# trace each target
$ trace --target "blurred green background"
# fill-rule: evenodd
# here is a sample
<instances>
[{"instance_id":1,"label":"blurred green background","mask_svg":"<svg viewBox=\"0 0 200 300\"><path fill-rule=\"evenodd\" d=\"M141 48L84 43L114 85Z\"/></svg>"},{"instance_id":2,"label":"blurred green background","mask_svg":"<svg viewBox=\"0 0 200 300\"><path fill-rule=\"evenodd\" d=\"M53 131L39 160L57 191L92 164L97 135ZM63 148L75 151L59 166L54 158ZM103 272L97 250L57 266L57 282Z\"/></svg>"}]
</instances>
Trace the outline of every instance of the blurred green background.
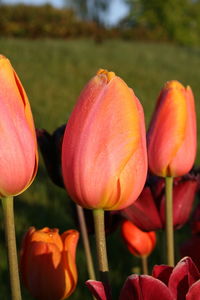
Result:
<instances>
[{"instance_id":1,"label":"blurred green background","mask_svg":"<svg viewBox=\"0 0 200 300\"><path fill-rule=\"evenodd\" d=\"M194 91L199 125L200 109L200 87L199 83L200 77L199 64L200 66L200 49L182 47L169 44L164 44L129 42L118 40L107 41L102 44L98 44L91 40L86 39L65 41L59 40L38 40L0 39L0 49L3 54L9 57L26 90L31 104L35 122L36 128L44 128L51 132L66 122L81 90L86 83L96 72L100 68L106 68L115 72L126 81L128 85L134 89L144 108L147 127L160 89L167 80L175 79L179 80L185 85L190 85ZM15 199L15 212L18 248L25 231L31 226L38 228L46 226L59 228L61 233L67 229L75 227L69 200L65 192L54 185L49 179L41 157L39 169L36 179L30 188ZM108 250L114 294L117 294L125 279L131 272L132 265L138 265L138 260L133 258L124 247L118 231L113 235L108 237ZM77 264L78 262L79 280L78 288L70 299L89 299L89 294L83 283L88 278L82 246L79 241ZM1 222L0 268L1 276L1 299L9 299L8 278L5 253L5 246L3 230L3 223ZM155 263L161 263L161 251L159 246L150 260L150 267ZM183 238L187 231L182 230L182 234L177 237L177 241ZM200 164L200 150L198 146L197 164ZM90 237L93 247L94 245L94 237ZM30 299L24 290L25 299Z\"/></svg>"},{"instance_id":2,"label":"blurred green background","mask_svg":"<svg viewBox=\"0 0 200 300\"><path fill-rule=\"evenodd\" d=\"M198 127L198 138L200 142L200 51L198 39L192 39L182 26L181 40L174 32L171 36L166 33L166 26L157 22L157 27L151 24L147 26L141 17L134 23L135 14L130 5L130 15L114 28L108 28L99 20L84 20L76 16L79 25L69 22L69 29L77 34L71 33L65 36L54 34L52 39L53 27L45 27L48 33L41 35L43 24L39 28L35 36L29 35L26 24L32 17L30 16L22 22L7 18L7 27L0 17L0 52L9 58L19 76L28 95L37 128L45 128L51 133L58 127L66 122L80 92L89 79L96 73L99 68L104 68L114 72L123 79L132 88L144 107L146 126L148 126L159 92L166 81L174 79L178 80L184 85L190 85L195 95ZM34 226L39 229L45 226L60 228L60 232L75 227L70 201L65 192L54 185L49 179L41 157L40 158L39 169L36 179L28 190L15 199L15 215L18 249L23 235L30 226ZM123 244L119 231L108 237L108 252L114 298L116 298L125 279L131 272L133 266L138 266L139 260L131 256ZM0 240L0 287L2 300L10 299L3 227L2 209L0 212L0 227L1 231ZM88 278L82 244L80 240L77 252L77 262L79 273L79 280L77 289L70 299L74 300L91 298L84 284ZM162 256L161 235L159 235L157 248L149 260L150 268L156 263L163 263ZM187 238L188 228L184 228L175 234L177 245ZM200 148L198 143L196 165L200 165ZM32 299L27 292L23 288L23 299ZM94 238L92 235L91 240L94 255L95 255ZM0 16L3 16L2 12L5 7L0 4ZM153 19L152 14L147 10L147 18ZM3 26L11 29L2 32ZM199 20L192 15L196 25ZM55 17L51 17L49 23L51 25ZM175 29L176 19L171 27ZM188 31L189 25L183 21ZM178 18L180 24L183 17ZM18 8L22 15L23 10ZM83 30L82 24L87 29ZM197 5L200 1L194 1ZM146 2L140 0L141 4ZM155 7L151 8L155 12ZM40 20L45 20L44 16ZM171 1L166 2L170 5Z\"/></svg>"}]
</instances>

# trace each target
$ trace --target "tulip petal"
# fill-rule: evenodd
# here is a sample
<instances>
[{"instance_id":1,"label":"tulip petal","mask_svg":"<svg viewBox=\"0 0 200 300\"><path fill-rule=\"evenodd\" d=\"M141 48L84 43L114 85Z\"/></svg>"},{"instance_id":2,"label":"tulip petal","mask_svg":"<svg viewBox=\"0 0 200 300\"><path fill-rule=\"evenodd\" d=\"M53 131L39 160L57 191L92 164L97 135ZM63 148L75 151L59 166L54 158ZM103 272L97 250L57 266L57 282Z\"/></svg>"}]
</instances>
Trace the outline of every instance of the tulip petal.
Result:
<instances>
[{"instance_id":1,"label":"tulip petal","mask_svg":"<svg viewBox=\"0 0 200 300\"><path fill-rule=\"evenodd\" d=\"M156 237L155 232L144 232L141 230L139 228L129 221L125 220L122 224L121 229L121 233L124 240L129 250L133 255L140 256L149 256L155 246L156 241Z\"/></svg>"},{"instance_id":2,"label":"tulip petal","mask_svg":"<svg viewBox=\"0 0 200 300\"><path fill-rule=\"evenodd\" d=\"M175 266L169 280L168 286L174 298L180 300L185 300L186 295L191 285L195 282L200 279L200 274L197 269L190 257L185 257Z\"/></svg>"},{"instance_id":3,"label":"tulip petal","mask_svg":"<svg viewBox=\"0 0 200 300\"><path fill-rule=\"evenodd\" d=\"M73 292L75 290L78 277L77 272L75 260L76 253L76 249L79 237L79 233L75 230L69 230L64 232L61 236L63 243L64 247L62 257L63 266L65 270L66 282L66 290L62 299L66 299L65 298L70 296Z\"/></svg>"},{"instance_id":4,"label":"tulip petal","mask_svg":"<svg viewBox=\"0 0 200 300\"><path fill-rule=\"evenodd\" d=\"M130 206L122 210L121 213L123 216L132 222L142 230L146 231L150 231L155 230L162 228L162 225L161 220L150 189L149 187L145 187L137 200Z\"/></svg>"},{"instance_id":5,"label":"tulip petal","mask_svg":"<svg viewBox=\"0 0 200 300\"><path fill-rule=\"evenodd\" d=\"M167 83L161 92L157 104L150 126L147 139L148 141L148 149L149 165L152 172L157 175L162 177L171 176L175 177L183 175L190 171L194 162L196 153L196 121L194 100L191 89L187 86L186 90L178 81L172 81Z\"/></svg>"},{"instance_id":6,"label":"tulip petal","mask_svg":"<svg viewBox=\"0 0 200 300\"><path fill-rule=\"evenodd\" d=\"M161 300L159 299L166 300L173 300L173 299L167 286L159 280L147 275L142 275L140 276L136 275L132 275L130 276L129 276L124 285L121 291L120 298L120 300Z\"/></svg>"},{"instance_id":7,"label":"tulip petal","mask_svg":"<svg viewBox=\"0 0 200 300\"><path fill-rule=\"evenodd\" d=\"M168 286L168 282L170 277L173 270L173 267L165 265L155 265L153 268L152 272L152 276L158 279L164 283Z\"/></svg>"},{"instance_id":8,"label":"tulip petal","mask_svg":"<svg viewBox=\"0 0 200 300\"><path fill-rule=\"evenodd\" d=\"M93 296L94 295L97 300L108 300L108 297L107 299L106 294L104 286L102 282L93 280L88 280L87 282L86 280L86 285L91 292Z\"/></svg>"},{"instance_id":9,"label":"tulip petal","mask_svg":"<svg viewBox=\"0 0 200 300\"><path fill-rule=\"evenodd\" d=\"M19 80L16 83L16 75L11 65L7 59L1 56L0 57L0 83L1 87L0 92L0 103L1 107L0 126L1 130L0 139L1 154L0 159L0 195L5 196L16 195L22 192L30 185L34 178L37 170L38 159L36 138L35 131L30 108L27 97L22 97L21 92L23 88Z\"/></svg>"},{"instance_id":10,"label":"tulip petal","mask_svg":"<svg viewBox=\"0 0 200 300\"><path fill-rule=\"evenodd\" d=\"M183 142L176 155L170 164L171 174L179 174L179 176L185 174L190 171L194 163L196 155L197 145L197 136L196 119L195 108L194 97L192 91L190 87L185 88L185 96L187 108L187 113L186 128L185 137ZM184 159L184 163L183 165L183 161Z\"/></svg>"},{"instance_id":11,"label":"tulip petal","mask_svg":"<svg viewBox=\"0 0 200 300\"><path fill-rule=\"evenodd\" d=\"M173 223L175 228L179 228L185 224L189 217L192 209L193 203L195 199L195 195L197 188L198 183L197 180L193 180L188 178L188 180L186 180L178 181L176 185L176 182L173 187ZM165 226L165 195L163 195L161 202L160 209L160 213L162 220L162 221Z\"/></svg>"},{"instance_id":12,"label":"tulip petal","mask_svg":"<svg viewBox=\"0 0 200 300\"><path fill-rule=\"evenodd\" d=\"M70 118L66 128L63 144L62 157L63 174L66 187L70 195L77 203L86 208L103 208L107 210L120 209L132 203L137 197L143 186L146 175L146 157L145 148L143 144L145 139L140 137L145 135L141 128L140 111L138 111L138 104L133 97L133 93L119 77L115 76L109 81L106 75L102 74L96 76L90 81L81 94L78 102ZM137 167L134 166L137 159ZM136 181L134 189L132 187Z\"/></svg>"},{"instance_id":13,"label":"tulip petal","mask_svg":"<svg viewBox=\"0 0 200 300\"><path fill-rule=\"evenodd\" d=\"M186 300L199 300L200 298L200 280L196 281L193 285L192 284L186 296Z\"/></svg>"}]
</instances>

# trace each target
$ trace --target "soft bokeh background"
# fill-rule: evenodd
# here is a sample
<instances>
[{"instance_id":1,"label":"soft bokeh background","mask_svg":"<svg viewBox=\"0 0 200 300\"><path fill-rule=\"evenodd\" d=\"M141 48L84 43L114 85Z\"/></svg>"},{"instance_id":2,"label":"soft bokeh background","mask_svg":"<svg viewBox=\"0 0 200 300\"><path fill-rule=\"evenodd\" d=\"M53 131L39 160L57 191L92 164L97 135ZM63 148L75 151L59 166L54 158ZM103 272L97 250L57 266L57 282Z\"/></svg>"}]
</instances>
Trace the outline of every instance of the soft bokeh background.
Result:
<instances>
[{"instance_id":1,"label":"soft bokeh background","mask_svg":"<svg viewBox=\"0 0 200 300\"><path fill-rule=\"evenodd\" d=\"M164 83L169 80L176 79L187 85L191 86L195 95L199 130L200 116L200 52L198 36L199 28L199 19L195 13L200 1L155 1L137 1L110 1L112 7L107 8L104 1L93 1L93 7L87 7L87 1L80 1L86 4L85 8L80 9L79 1L72 1L78 5L72 7L70 1L62 2L51 2L52 6L48 5L39 7L23 5L11 6L14 0L8 2L4 0L0 6L0 52L10 59L26 90L31 104L35 122L36 128L44 128L51 132L66 122L81 90L87 82L96 72L100 68L111 70L124 79L130 87L134 89L144 108L147 128L159 92ZM70 228L75 228L70 202L64 190L53 185L48 176L41 157L38 174L32 186L24 193L15 199L15 214L18 249L24 232L31 226L41 228L45 226L58 227L61 232ZM139 260L132 257L128 252L122 241L118 230L116 233L108 237L108 251L113 289L115 299L125 279L132 271L133 266L138 267ZM0 243L0 278L1 300L10 299L3 227L2 211L0 211L1 228ZM78 249L77 263L79 272L79 281L77 291L69 298L73 300L84 299L90 299L89 293L84 285L84 281L88 279L81 240ZM161 234L154 254L150 258L150 269L154 263L163 263L162 257ZM188 237L188 228L182 228L176 235L176 245ZM198 144L196 165L200 165L200 149ZM32 299L24 289L23 299ZM95 253L94 236L91 240L94 255ZM26 4L39 4L36 2L26 0ZM164 17L165 23L158 13L158 8ZM101 9L97 8L100 3Z\"/></svg>"}]
</instances>

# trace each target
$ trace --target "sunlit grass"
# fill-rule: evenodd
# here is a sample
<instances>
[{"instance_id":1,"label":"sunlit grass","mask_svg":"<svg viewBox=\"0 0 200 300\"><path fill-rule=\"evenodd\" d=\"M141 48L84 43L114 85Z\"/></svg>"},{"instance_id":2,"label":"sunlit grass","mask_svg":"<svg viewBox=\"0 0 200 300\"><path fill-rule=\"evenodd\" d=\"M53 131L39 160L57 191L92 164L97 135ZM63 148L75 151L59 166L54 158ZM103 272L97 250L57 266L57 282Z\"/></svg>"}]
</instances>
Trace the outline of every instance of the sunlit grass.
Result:
<instances>
[{"instance_id":1,"label":"sunlit grass","mask_svg":"<svg viewBox=\"0 0 200 300\"><path fill-rule=\"evenodd\" d=\"M111 70L124 79L130 87L132 87L144 106L146 121L147 126L157 97L161 88L166 81L176 79L187 85L191 86L195 94L198 119L198 127L200 122L200 50L179 47L168 44L151 44L113 40L97 44L90 40L26 40L0 39L0 52L9 57L27 92L31 104L36 126L40 128L45 128L51 132L56 128L67 121L73 106L81 90L86 83L96 72L100 68ZM41 164L37 178L28 191L15 199L16 225L17 230L18 246L25 231L30 226L42 227L47 226L60 228L61 232L74 226L73 217L70 202L64 191L53 185L48 178L41 159ZM132 258L123 245L118 231L114 236L108 238L110 259L110 264L113 269L111 277L117 287L114 294L120 289L126 276L131 273ZM78 253L79 287L70 299L77 300L90 298L89 294L84 286L84 282L87 278L83 252L80 244ZM6 284L7 280L5 252L3 233L3 226L1 221L0 267L1 292L1 300L9 299L9 288ZM200 150L198 146L197 164L200 164ZM150 260L151 265L156 262L156 255ZM24 299L31 299L25 292ZM159 258L159 250L156 254Z\"/></svg>"}]
</instances>

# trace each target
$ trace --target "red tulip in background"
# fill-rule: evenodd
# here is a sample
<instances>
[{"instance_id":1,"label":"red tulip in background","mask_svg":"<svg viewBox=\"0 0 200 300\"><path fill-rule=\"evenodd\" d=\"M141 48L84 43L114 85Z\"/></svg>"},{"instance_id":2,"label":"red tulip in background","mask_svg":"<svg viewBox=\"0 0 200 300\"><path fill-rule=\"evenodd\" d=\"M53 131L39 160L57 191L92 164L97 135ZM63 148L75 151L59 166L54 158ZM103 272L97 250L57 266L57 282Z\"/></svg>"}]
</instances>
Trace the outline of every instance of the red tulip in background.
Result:
<instances>
[{"instance_id":1,"label":"red tulip in background","mask_svg":"<svg viewBox=\"0 0 200 300\"><path fill-rule=\"evenodd\" d=\"M148 256L153 250L155 246L156 242L156 236L155 232L144 232L142 231L130 221L125 220L122 224L121 229L121 233L127 247L132 254L136 256Z\"/></svg>"},{"instance_id":2,"label":"red tulip in background","mask_svg":"<svg viewBox=\"0 0 200 300\"><path fill-rule=\"evenodd\" d=\"M147 167L145 131L143 111L141 105L131 89L126 84L124 81L113 73L105 70L100 70L89 82L83 90L67 124L64 137L62 149L62 168L65 186L69 194L74 201L85 208L95 209L99 208L107 210L117 210L128 206L136 200L144 185L147 172Z\"/></svg>"},{"instance_id":3,"label":"red tulip in background","mask_svg":"<svg viewBox=\"0 0 200 300\"><path fill-rule=\"evenodd\" d=\"M76 248L78 240L79 234L76 230L69 230L60 235L59 234L58 229L50 229L46 227L40 230L37 230L33 227L31 227L24 237L21 252L21 272L23 281L26 287L35 298L41 300L59 300L68 298L75 289L77 282L77 273L75 259Z\"/></svg>"},{"instance_id":4,"label":"red tulip in background","mask_svg":"<svg viewBox=\"0 0 200 300\"><path fill-rule=\"evenodd\" d=\"M157 230L165 227L165 183L163 179L152 176L150 176L147 184L144 188L138 199L130 206L121 211L122 215L126 218L132 222L142 230L147 231ZM191 174L187 174L186 176L180 177L174 179L173 188L173 222L176 229L181 227L188 220L199 184L199 177Z\"/></svg>"},{"instance_id":5,"label":"red tulip in background","mask_svg":"<svg viewBox=\"0 0 200 300\"><path fill-rule=\"evenodd\" d=\"M193 166L196 154L196 120L194 98L190 87L185 87L177 81L168 81L165 85L160 94L154 114L148 132L147 139L149 166L152 173L162 177L170 176L173 177L181 176L189 172L192 167Z\"/></svg>"},{"instance_id":6,"label":"red tulip in background","mask_svg":"<svg viewBox=\"0 0 200 300\"><path fill-rule=\"evenodd\" d=\"M22 193L32 182L36 174L38 163L37 145L33 120L31 110L28 99L21 83L16 73L12 67L8 59L1 55L0 56L0 107L1 105L0 114L0 125L1 129L0 142L1 153L0 158L0 197L4 197L13 196Z\"/></svg>"},{"instance_id":7,"label":"red tulip in background","mask_svg":"<svg viewBox=\"0 0 200 300\"><path fill-rule=\"evenodd\" d=\"M200 290L200 274L198 270L193 262L189 257L184 257L173 269L173 267L162 265L158 266L154 266L152 276L142 275L132 275L128 277L121 291L119 299L122 300L178 300L199 300ZM85 283L92 293L98 300L107 300L104 288L102 283L97 281L90 280Z\"/></svg>"},{"instance_id":8,"label":"red tulip in background","mask_svg":"<svg viewBox=\"0 0 200 300\"><path fill-rule=\"evenodd\" d=\"M192 216L190 224L192 233L192 235L182 244L180 248L180 252L181 256L190 256L200 271L200 204L198 204Z\"/></svg>"}]
</instances>

